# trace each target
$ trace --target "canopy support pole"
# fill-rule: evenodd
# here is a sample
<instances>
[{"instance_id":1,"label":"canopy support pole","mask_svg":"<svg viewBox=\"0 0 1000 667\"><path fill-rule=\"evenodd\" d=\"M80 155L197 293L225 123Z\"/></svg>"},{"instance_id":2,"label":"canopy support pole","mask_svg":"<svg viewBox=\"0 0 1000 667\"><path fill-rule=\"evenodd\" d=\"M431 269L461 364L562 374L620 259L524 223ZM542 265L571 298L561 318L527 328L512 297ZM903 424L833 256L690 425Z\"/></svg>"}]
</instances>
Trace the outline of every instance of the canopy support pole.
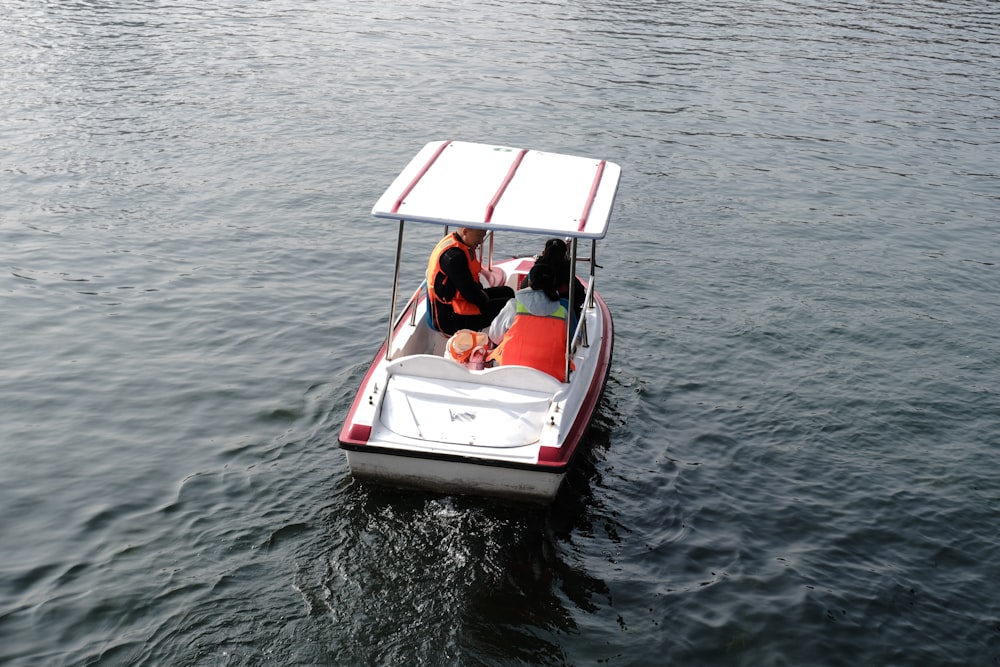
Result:
<instances>
[{"instance_id":1,"label":"canopy support pole","mask_svg":"<svg viewBox=\"0 0 1000 667\"><path fill-rule=\"evenodd\" d=\"M571 242L571 249L568 294L568 306L566 314L566 332L565 347L564 370L564 382L569 382L571 368L573 327L570 326L572 319L576 280L575 281L577 257L578 240L575 236ZM581 318L585 315L581 312Z\"/></svg>"},{"instance_id":2,"label":"canopy support pole","mask_svg":"<svg viewBox=\"0 0 1000 667\"><path fill-rule=\"evenodd\" d=\"M389 317L388 330L386 348L386 361L391 360L393 334L397 297L400 267L404 225L404 220L400 219L399 221L396 252L392 294L391 305Z\"/></svg>"},{"instance_id":3,"label":"canopy support pole","mask_svg":"<svg viewBox=\"0 0 1000 667\"><path fill-rule=\"evenodd\" d=\"M597 243L596 239L592 239L591 242L590 267L589 278L589 283L593 284L596 274L596 269L597 265L596 254ZM587 308L592 308L594 305L593 298L594 290L590 290L590 294L589 303L585 304Z\"/></svg>"}]
</instances>

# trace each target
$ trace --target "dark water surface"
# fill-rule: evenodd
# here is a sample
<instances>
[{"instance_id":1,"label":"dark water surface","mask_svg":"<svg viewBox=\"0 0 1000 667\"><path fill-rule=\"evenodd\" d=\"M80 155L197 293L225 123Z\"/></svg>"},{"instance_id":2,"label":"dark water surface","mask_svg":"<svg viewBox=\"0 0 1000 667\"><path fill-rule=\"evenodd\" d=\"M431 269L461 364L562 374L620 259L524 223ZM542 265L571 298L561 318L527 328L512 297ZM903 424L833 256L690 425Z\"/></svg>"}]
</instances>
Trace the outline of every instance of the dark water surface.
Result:
<instances>
[{"instance_id":1,"label":"dark water surface","mask_svg":"<svg viewBox=\"0 0 1000 667\"><path fill-rule=\"evenodd\" d=\"M0 0L0 646L3 665L1000 665L1000 332L1000 8L993 2L333 2L152 2ZM585 455L551 509L520 508L477 499L401 493L354 484L335 439L353 392L385 330L395 228L370 219L370 206L411 155L428 140L449 138L598 156L621 163L624 177L610 233L601 250L601 291L614 312L617 336L611 380ZM425 256L417 252L404 267L415 285Z\"/></svg>"}]
</instances>

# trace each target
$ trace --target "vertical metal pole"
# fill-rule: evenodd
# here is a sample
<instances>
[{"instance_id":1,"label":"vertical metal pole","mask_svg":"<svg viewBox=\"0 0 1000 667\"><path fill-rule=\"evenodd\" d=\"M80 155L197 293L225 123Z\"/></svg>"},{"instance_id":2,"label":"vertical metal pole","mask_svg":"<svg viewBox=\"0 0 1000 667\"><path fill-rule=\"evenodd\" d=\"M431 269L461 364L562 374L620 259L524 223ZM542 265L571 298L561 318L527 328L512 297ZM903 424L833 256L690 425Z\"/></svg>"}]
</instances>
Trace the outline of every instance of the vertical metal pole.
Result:
<instances>
[{"instance_id":1,"label":"vertical metal pole","mask_svg":"<svg viewBox=\"0 0 1000 667\"><path fill-rule=\"evenodd\" d=\"M393 339L393 327L395 315L400 264L404 225L404 221L400 218L399 222L397 242L391 307L389 316L388 331L386 347L386 361L391 360L391 355Z\"/></svg>"},{"instance_id":2,"label":"vertical metal pole","mask_svg":"<svg viewBox=\"0 0 1000 667\"><path fill-rule=\"evenodd\" d=\"M596 268L597 264L596 253L597 243L596 239L592 239L591 244L590 271L590 284L593 285L596 273ZM590 289L591 296L587 305L588 309L594 306L593 296L596 292L596 289Z\"/></svg>"},{"instance_id":3,"label":"vertical metal pole","mask_svg":"<svg viewBox=\"0 0 1000 667\"><path fill-rule=\"evenodd\" d=\"M573 332L572 321L573 307L575 295L576 275L576 266L578 243L578 239L574 237L571 243L570 274L568 292L568 305L566 313L566 330L565 351L564 382L569 382L572 349L571 345Z\"/></svg>"},{"instance_id":4,"label":"vertical metal pole","mask_svg":"<svg viewBox=\"0 0 1000 667\"><path fill-rule=\"evenodd\" d=\"M494 249L494 234L492 230L488 230L489 240L489 247L487 265L487 269L491 270L493 265Z\"/></svg>"},{"instance_id":5,"label":"vertical metal pole","mask_svg":"<svg viewBox=\"0 0 1000 667\"><path fill-rule=\"evenodd\" d=\"M588 289L589 297L585 296L586 303L582 304L579 324L581 335L579 341L579 345L585 348L589 347L589 335L586 320L586 311L594 307L594 303L593 296L596 292L595 284L596 266L596 240L592 240L591 245L590 265L589 274Z\"/></svg>"}]
</instances>

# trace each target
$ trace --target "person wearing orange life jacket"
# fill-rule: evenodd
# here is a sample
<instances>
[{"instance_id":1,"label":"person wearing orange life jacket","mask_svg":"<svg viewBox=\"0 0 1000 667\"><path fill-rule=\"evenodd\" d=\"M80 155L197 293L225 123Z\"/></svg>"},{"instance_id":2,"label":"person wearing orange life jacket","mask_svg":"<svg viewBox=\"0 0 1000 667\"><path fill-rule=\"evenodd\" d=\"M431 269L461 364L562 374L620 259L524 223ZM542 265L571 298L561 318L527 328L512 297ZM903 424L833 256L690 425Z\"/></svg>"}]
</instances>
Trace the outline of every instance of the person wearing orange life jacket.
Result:
<instances>
[{"instance_id":1,"label":"person wearing orange life jacket","mask_svg":"<svg viewBox=\"0 0 1000 667\"><path fill-rule=\"evenodd\" d=\"M430 255L426 274L430 314L435 328L444 333L450 335L461 329L481 330L488 326L506 303L514 297L514 292L510 287L502 286L484 288L478 279L482 267L474 252L482 242L486 234L486 230L463 227L441 239Z\"/></svg>"},{"instance_id":2,"label":"person wearing orange life jacket","mask_svg":"<svg viewBox=\"0 0 1000 667\"><path fill-rule=\"evenodd\" d=\"M545 264L535 264L529 272L526 281L528 286L517 291L514 300L507 304L490 326L488 334L490 341L497 345L489 357L500 365L524 365L546 372L560 381L564 380L567 313L567 302L559 298L555 282L556 278L554 268Z\"/></svg>"}]
</instances>

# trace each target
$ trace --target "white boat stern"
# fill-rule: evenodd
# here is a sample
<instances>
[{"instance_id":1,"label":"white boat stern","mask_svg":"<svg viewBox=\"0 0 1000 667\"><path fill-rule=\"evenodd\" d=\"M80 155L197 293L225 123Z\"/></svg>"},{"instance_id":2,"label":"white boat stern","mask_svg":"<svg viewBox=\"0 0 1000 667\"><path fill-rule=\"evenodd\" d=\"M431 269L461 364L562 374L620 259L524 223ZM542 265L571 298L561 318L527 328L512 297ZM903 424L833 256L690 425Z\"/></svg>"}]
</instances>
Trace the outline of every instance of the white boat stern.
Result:
<instances>
[{"instance_id":1,"label":"white boat stern","mask_svg":"<svg viewBox=\"0 0 1000 667\"><path fill-rule=\"evenodd\" d=\"M509 448L538 444L545 417L552 403L553 393L522 389L502 388L476 383L451 381L394 374L386 386L379 420L389 431L404 437L455 445L468 445L493 448Z\"/></svg>"}]
</instances>

